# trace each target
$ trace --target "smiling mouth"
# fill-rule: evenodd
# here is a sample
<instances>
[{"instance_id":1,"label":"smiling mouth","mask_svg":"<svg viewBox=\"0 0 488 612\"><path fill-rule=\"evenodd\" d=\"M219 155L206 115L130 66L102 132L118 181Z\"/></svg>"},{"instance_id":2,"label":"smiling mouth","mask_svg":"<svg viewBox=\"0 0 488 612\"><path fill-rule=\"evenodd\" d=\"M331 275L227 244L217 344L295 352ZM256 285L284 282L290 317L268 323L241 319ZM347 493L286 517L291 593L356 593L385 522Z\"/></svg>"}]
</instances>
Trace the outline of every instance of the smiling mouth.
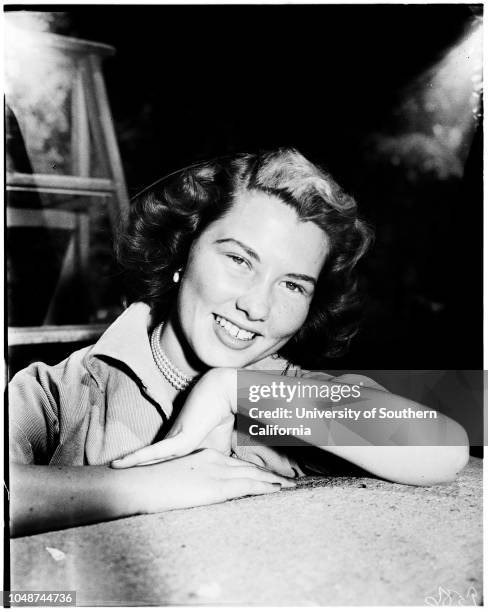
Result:
<instances>
[{"instance_id":1,"label":"smiling mouth","mask_svg":"<svg viewBox=\"0 0 488 612\"><path fill-rule=\"evenodd\" d=\"M254 339L258 334L244 329L239 327L232 323L228 320L223 317L214 314L214 318L218 325L228 334L233 338L244 341L250 341Z\"/></svg>"}]
</instances>

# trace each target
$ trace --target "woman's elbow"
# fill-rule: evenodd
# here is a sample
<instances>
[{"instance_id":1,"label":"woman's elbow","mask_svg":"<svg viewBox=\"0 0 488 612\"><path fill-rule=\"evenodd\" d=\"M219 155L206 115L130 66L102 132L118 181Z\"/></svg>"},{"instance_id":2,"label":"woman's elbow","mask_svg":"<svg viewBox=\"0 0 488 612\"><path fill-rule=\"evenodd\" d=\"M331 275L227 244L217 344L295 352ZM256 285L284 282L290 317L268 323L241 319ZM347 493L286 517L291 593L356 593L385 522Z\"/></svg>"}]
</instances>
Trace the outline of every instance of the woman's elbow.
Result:
<instances>
[{"instance_id":1,"label":"woman's elbow","mask_svg":"<svg viewBox=\"0 0 488 612\"><path fill-rule=\"evenodd\" d=\"M448 483L454 481L469 461L469 444L449 446L423 447L417 448L419 452L419 456L423 456L423 463L409 483L418 486L429 486Z\"/></svg>"},{"instance_id":2,"label":"woman's elbow","mask_svg":"<svg viewBox=\"0 0 488 612\"><path fill-rule=\"evenodd\" d=\"M431 446L417 446L415 453L420 460L418 467L423 463L422 467L418 472L418 482L411 483L421 486L427 486L452 482L467 464L469 460L469 438L464 428L457 422L447 417L443 417L445 425L444 436Z\"/></svg>"},{"instance_id":3,"label":"woman's elbow","mask_svg":"<svg viewBox=\"0 0 488 612\"><path fill-rule=\"evenodd\" d=\"M469 461L469 444L456 446L444 447L446 452L446 467L441 482L450 482L456 479L460 472L462 471Z\"/></svg>"}]
</instances>

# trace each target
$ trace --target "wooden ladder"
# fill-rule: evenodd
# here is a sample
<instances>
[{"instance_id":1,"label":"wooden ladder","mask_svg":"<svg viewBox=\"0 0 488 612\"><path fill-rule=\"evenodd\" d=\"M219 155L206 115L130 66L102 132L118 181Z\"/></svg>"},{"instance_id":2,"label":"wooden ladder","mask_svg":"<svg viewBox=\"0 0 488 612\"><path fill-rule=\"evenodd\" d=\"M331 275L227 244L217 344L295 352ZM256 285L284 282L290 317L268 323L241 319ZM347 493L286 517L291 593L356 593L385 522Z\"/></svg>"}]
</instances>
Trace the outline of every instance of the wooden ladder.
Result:
<instances>
[{"instance_id":1,"label":"wooden ladder","mask_svg":"<svg viewBox=\"0 0 488 612\"><path fill-rule=\"evenodd\" d=\"M71 127L71 174L45 174L8 171L6 177L7 203L12 192L63 194L70 196L103 196L108 203L108 214L113 232L127 220L129 203L123 171L101 65L104 58L115 53L114 48L106 45L52 34L36 33L30 40L30 47L21 51L34 54L55 52L69 58L74 67L71 95L70 123ZM81 258L82 266L86 264L88 244L88 216L79 212L70 214L66 211L44 209L8 208L7 227L12 226L36 227L41 226L70 228L73 233L69 248L64 260L58 284L63 283L72 271L75 251L83 253ZM103 324L57 325L50 324L49 309L43 325L24 327L8 327L8 342L10 346L64 342L93 341L100 335L107 325ZM93 155L102 160L107 169L106 177L90 176L91 159Z\"/></svg>"}]
</instances>

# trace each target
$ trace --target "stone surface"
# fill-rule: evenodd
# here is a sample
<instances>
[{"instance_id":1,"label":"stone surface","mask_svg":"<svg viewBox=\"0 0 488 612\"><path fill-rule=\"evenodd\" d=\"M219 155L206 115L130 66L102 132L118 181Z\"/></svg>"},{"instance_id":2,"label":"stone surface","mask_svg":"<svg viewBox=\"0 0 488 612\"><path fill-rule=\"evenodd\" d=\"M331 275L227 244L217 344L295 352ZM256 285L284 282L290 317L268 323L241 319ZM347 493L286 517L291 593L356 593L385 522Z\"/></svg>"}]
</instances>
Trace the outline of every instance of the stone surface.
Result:
<instances>
[{"instance_id":1,"label":"stone surface","mask_svg":"<svg viewBox=\"0 0 488 612\"><path fill-rule=\"evenodd\" d=\"M299 488L269 495L236 500L218 505L137 517L16 539L11 542L11 589L56 589L77 590L77 605L240 604L245 605L419 605L450 598L457 604L460 596L480 604L482 591L482 460L473 458L454 483L423 488L395 484L371 478L311 477L301 479ZM65 554L53 554L48 548Z\"/></svg>"}]
</instances>

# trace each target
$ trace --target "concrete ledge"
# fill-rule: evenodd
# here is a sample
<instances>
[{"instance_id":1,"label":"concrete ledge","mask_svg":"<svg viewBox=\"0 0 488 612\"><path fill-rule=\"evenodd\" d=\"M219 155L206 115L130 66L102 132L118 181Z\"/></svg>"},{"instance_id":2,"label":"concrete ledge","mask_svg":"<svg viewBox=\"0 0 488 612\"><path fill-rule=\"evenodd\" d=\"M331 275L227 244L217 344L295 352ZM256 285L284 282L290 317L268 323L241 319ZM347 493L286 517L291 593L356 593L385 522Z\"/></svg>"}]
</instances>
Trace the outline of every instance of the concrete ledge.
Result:
<instances>
[{"instance_id":1,"label":"concrete ledge","mask_svg":"<svg viewBox=\"0 0 488 612\"><path fill-rule=\"evenodd\" d=\"M310 477L301 479L299 489L265 496L241 499L217 505L127 519L11 540L11 589L77 590L77 605L241 604L245 605L425 605L427 596L454 603L480 604L482 595L482 459L472 459L454 483L422 488L395 484L364 477ZM56 561L46 547L62 551L64 558Z\"/></svg>"}]
</instances>

